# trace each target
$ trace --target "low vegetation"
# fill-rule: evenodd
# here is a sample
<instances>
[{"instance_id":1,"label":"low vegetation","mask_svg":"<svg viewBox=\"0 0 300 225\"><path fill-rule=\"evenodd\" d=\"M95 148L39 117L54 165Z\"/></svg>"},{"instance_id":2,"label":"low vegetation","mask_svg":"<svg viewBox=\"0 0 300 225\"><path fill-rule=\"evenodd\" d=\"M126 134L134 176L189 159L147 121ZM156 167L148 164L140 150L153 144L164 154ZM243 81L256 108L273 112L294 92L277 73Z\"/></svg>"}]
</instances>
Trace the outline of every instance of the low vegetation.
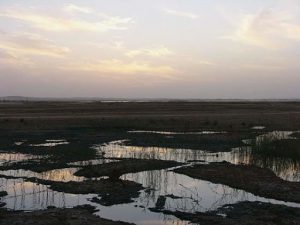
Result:
<instances>
[{"instance_id":1,"label":"low vegetation","mask_svg":"<svg viewBox=\"0 0 300 225\"><path fill-rule=\"evenodd\" d=\"M253 141L251 145L254 154L257 154L269 157L279 157L295 159L300 159L300 139L286 139L278 140L267 137L263 137L258 140L260 141Z\"/></svg>"}]
</instances>

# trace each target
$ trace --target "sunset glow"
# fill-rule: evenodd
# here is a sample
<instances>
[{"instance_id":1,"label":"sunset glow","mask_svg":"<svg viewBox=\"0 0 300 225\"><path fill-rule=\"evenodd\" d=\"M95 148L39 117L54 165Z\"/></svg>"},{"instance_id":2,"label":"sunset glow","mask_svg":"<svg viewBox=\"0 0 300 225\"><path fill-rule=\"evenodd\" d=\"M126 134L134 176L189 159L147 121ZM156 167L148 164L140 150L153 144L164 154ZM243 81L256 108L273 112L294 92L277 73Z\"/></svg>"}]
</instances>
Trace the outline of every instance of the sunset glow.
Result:
<instances>
[{"instance_id":1,"label":"sunset glow","mask_svg":"<svg viewBox=\"0 0 300 225\"><path fill-rule=\"evenodd\" d=\"M17 95L38 97L119 97L142 98L300 98L300 67L299 63L300 53L300 3L296 0L251 0L246 1L194 0L181 1L177 0L157 0L153 1L137 0L122 1L118 0L102 1L91 0L65 1L54 0L50 2L34 0L22 1L0 1L0 96Z\"/></svg>"}]
</instances>

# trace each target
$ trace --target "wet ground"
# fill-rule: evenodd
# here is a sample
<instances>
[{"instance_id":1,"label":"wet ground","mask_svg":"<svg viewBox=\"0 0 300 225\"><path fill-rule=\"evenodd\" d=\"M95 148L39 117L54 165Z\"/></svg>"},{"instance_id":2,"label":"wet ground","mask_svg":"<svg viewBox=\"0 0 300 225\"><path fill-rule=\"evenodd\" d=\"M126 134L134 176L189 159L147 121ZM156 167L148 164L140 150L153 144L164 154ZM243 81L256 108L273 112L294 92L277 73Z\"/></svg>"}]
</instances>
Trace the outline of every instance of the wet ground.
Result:
<instances>
[{"instance_id":1,"label":"wet ground","mask_svg":"<svg viewBox=\"0 0 300 225\"><path fill-rule=\"evenodd\" d=\"M54 132L36 133L20 133L10 134L6 140L1 139L0 156L0 205L4 216L0 216L0 224L10 223L15 224L19 221L35 223L31 218L48 218L48 216L57 214L64 217L69 213L73 216L74 224L82 224L82 217L97 224L95 215L108 220L98 224L118 224L111 221L121 221L130 223L147 225L158 224L164 225L173 224L181 225L190 224L191 220L195 224L266 224L295 224L300 224L300 160L295 152L295 157L289 157L297 148L298 133L293 131L266 131L264 126L250 127L248 132L237 135L229 131L200 130L191 132L157 131L132 130L107 134L102 131L93 131L78 133L78 131L68 131L58 134ZM284 142L287 146L293 145L288 155L284 154L275 157L264 152L260 152L260 146L267 140L277 145L272 145L272 149L278 151ZM96 208L87 212L83 209L70 209L81 205L90 205ZM261 218L256 216L258 212L263 212L267 215ZM32 214L22 214L16 210L23 210ZM290 218L283 223L281 216ZM59 209L47 209L55 206ZM18 218L14 221L10 218Z\"/></svg>"}]
</instances>

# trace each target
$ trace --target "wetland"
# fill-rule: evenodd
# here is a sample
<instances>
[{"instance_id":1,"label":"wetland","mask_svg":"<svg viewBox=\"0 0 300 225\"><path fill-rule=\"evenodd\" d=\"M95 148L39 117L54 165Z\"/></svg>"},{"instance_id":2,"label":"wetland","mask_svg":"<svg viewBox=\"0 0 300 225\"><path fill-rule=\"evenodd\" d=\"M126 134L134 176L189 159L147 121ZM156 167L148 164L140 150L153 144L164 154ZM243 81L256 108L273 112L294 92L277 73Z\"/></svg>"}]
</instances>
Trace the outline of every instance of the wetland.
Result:
<instances>
[{"instance_id":1,"label":"wetland","mask_svg":"<svg viewBox=\"0 0 300 225\"><path fill-rule=\"evenodd\" d=\"M287 224L300 225L300 144L299 140L300 120L300 103L282 102L129 102L122 103L79 102L20 102L0 105L0 224L57 224L59 220L67 224L135 224L140 225L233 224Z\"/></svg>"}]
</instances>

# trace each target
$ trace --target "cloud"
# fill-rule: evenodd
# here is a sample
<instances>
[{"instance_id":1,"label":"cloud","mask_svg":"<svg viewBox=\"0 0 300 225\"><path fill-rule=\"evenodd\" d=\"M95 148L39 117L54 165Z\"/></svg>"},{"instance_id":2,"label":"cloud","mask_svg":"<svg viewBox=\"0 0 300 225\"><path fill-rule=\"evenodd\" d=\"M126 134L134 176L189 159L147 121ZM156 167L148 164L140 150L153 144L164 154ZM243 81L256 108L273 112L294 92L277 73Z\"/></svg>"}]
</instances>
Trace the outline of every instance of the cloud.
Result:
<instances>
[{"instance_id":1,"label":"cloud","mask_svg":"<svg viewBox=\"0 0 300 225\"><path fill-rule=\"evenodd\" d=\"M124 45L124 42L120 41L116 41L110 40L111 41L103 42L83 42L84 45L90 47L88 48L99 49L109 51L126 51L126 49Z\"/></svg>"},{"instance_id":2,"label":"cloud","mask_svg":"<svg viewBox=\"0 0 300 225\"><path fill-rule=\"evenodd\" d=\"M171 55L174 53L167 48L165 47L159 47L157 48L147 48L135 50L131 50L125 53L128 57L133 57L131 58L142 55L154 57L159 57Z\"/></svg>"},{"instance_id":3,"label":"cloud","mask_svg":"<svg viewBox=\"0 0 300 225\"><path fill-rule=\"evenodd\" d=\"M25 57L22 57L14 55L11 54L2 49L0 49L0 63L2 67L5 66L13 66L15 68L17 66L22 66L23 70L24 68L24 66L29 67L33 66L34 64L31 60Z\"/></svg>"},{"instance_id":4,"label":"cloud","mask_svg":"<svg viewBox=\"0 0 300 225\"><path fill-rule=\"evenodd\" d=\"M24 10L14 9L10 9L2 10L0 8L0 16L9 18L13 19L27 23L31 26L44 30L51 31L93 31L106 32L110 30L124 30L128 29L128 25L133 23L132 18L123 18L119 17L109 16L105 14L98 14L99 21L98 22L82 20L74 18L69 18L53 16L46 15L36 12L32 12ZM74 5L73 8L74 11Z\"/></svg>"},{"instance_id":5,"label":"cloud","mask_svg":"<svg viewBox=\"0 0 300 225\"><path fill-rule=\"evenodd\" d=\"M115 59L109 60L103 60L90 62L71 64L61 67L62 69L69 70L75 70L95 72L100 73L104 75L110 74L125 75L149 75L165 77L170 77L170 75L175 74L176 70L169 66L161 65L153 65L148 62L141 61L137 61L127 62L121 60Z\"/></svg>"},{"instance_id":6,"label":"cloud","mask_svg":"<svg viewBox=\"0 0 300 225\"><path fill-rule=\"evenodd\" d=\"M4 50L10 54L15 56L22 55L37 55L57 57L61 57L68 53L69 49L65 47L61 47L57 45L53 42L47 39L45 39L40 36L35 34L21 33L12 33L14 34L3 33L0 37L0 49Z\"/></svg>"},{"instance_id":7,"label":"cloud","mask_svg":"<svg viewBox=\"0 0 300 225\"><path fill-rule=\"evenodd\" d=\"M300 41L300 25L292 24L285 24L285 28L287 37L291 39L294 39Z\"/></svg>"},{"instance_id":8,"label":"cloud","mask_svg":"<svg viewBox=\"0 0 300 225\"><path fill-rule=\"evenodd\" d=\"M215 63L210 61L204 60L199 60L201 61L197 61L197 63L202 65L213 66L218 64Z\"/></svg>"},{"instance_id":9,"label":"cloud","mask_svg":"<svg viewBox=\"0 0 300 225\"><path fill-rule=\"evenodd\" d=\"M294 22L291 15L285 12L276 12L271 9L265 9L256 14L252 14L244 15L237 27L233 35L225 37L225 38L242 43L265 48L276 49L285 46L288 40L300 41L300 25Z\"/></svg>"},{"instance_id":10,"label":"cloud","mask_svg":"<svg viewBox=\"0 0 300 225\"><path fill-rule=\"evenodd\" d=\"M275 65L269 64L264 64L254 63L252 64L242 64L241 67L242 68L254 70L261 71L274 71L283 70L287 67L277 64L278 65L273 64Z\"/></svg>"},{"instance_id":11,"label":"cloud","mask_svg":"<svg viewBox=\"0 0 300 225\"><path fill-rule=\"evenodd\" d=\"M72 4L69 4L65 6L64 9L67 12L74 13L78 12L80 13L89 14L93 12L93 10L92 9L88 7L84 7Z\"/></svg>"},{"instance_id":12,"label":"cloud","mask_svg":"<svg viewBox=\"0 0 300 225\"><path fill-rule=\"evenodd\" d=\"M167 14L175 16L183 17L191 19L197 19L199 16L195 14L190 12L186 12L180 11L170 9L166 9L163 11Z\"/></svg>"}]
</instances>

